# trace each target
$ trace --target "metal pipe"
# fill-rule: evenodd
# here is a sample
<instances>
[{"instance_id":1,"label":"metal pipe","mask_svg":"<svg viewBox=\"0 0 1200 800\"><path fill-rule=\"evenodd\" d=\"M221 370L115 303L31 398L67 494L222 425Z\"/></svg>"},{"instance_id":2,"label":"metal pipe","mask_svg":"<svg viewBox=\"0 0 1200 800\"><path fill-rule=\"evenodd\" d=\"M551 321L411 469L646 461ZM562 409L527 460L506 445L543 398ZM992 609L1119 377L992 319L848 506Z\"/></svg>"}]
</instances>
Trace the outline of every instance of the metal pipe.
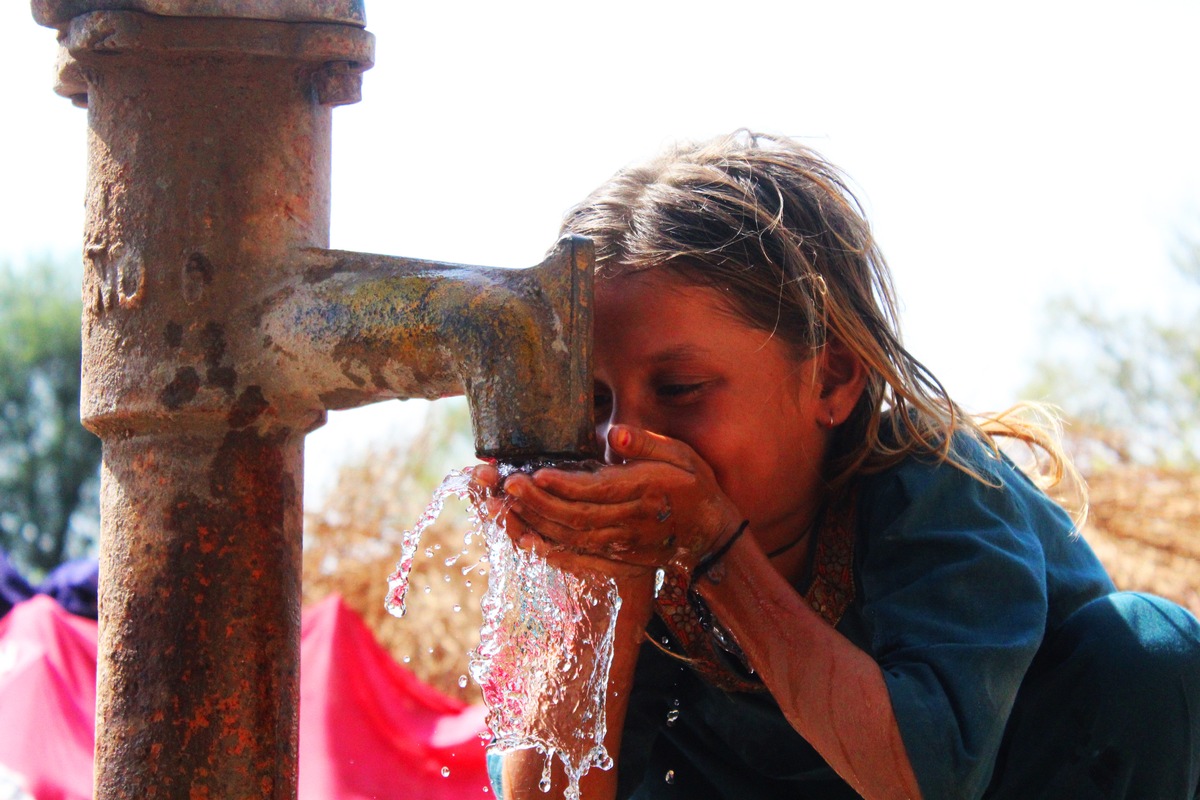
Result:
<instances>
[{"instance_id":1,"label":"metal pipe","mask_svg":"<svg viewBox=\"0 0 1200 800\"><path fill-rule=\"evenodd\" d=\"M358 100L360 75L373 61L373 43L356 0L33 0L37 21L58 28L64 51L57 90L88 109L89 172L85 229L83 421L104 441L96 781L97 798L292 798L296 794L303 435L324 422L326 411L391 398L469 394L479 453L512 459L593 455L590 409L591 250L584 240L565 240L538 269L510 271L328 251L331 106Z\"/></svg>"},{"instance_id":2,"label":"metal pipe","mask_svg":"<svg viewBox=\"0 0 1200 800\"><path fill-rule=\"evenodd\" d=\"M253 325L273 342L267 353L274 361L268 372L292 388L292 399L310 407L344 409L390 397L431 399L465 393L469 402L477 455L516 462L539 458L576 458L593 454L594 436L590 411L592 387L590 364L592 265L592 242L578 236L562 239L539 266L526 269L487 268L340 251L307 251L303 260L309 265L295 281L282 285L276 295L255 307Z\"/></svg>"}]
</instances>

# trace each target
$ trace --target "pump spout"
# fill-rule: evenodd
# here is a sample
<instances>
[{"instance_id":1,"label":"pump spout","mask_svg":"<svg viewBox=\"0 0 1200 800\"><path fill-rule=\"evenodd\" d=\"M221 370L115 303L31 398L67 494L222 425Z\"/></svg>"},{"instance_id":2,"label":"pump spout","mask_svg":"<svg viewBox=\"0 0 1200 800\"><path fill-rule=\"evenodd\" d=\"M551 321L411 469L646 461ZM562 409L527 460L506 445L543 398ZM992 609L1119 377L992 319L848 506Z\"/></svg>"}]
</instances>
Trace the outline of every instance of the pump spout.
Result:
<instances>
[{"instance_id":1,"label":"pump spout","mask_svg":"<svg viewBox=\"0 0 1200 800\"><path fill-rule=\"evenodd\" d=\"M273 297L258 326L281 357L278 378L290 387L291 401L334 411L390 398L437 398L464 393L468 397L477 455L512 463L538 459L582 459L596 456L591 407L591 312L593 249L589 239L568 236L560 241L540 265L525 269L488 268L330 250L308 250L302 255L307 267L285 288Z\"/></svg>"}]
</instances>

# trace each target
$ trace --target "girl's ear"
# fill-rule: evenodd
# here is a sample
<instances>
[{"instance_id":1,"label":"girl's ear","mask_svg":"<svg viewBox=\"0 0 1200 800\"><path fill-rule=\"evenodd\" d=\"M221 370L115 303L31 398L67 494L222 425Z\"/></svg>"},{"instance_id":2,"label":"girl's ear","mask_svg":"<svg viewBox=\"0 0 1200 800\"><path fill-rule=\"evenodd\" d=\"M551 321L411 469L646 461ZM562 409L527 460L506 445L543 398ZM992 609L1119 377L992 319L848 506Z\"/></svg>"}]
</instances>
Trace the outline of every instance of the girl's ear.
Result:
<instances>
[{"instance_id":1,"label":"girl's ear","mask_svg":"<svg viewBox=\"0 0 1200 800\"><path fill-rule=\"evenodd\" d=\"M833 427L845 421L853 411L865 389L867 378L867 370L861 360L839 339L830 337L822 351L820 400L819 410L822 418L817 421L821 424Z\"/></svg>"}]
</instances>

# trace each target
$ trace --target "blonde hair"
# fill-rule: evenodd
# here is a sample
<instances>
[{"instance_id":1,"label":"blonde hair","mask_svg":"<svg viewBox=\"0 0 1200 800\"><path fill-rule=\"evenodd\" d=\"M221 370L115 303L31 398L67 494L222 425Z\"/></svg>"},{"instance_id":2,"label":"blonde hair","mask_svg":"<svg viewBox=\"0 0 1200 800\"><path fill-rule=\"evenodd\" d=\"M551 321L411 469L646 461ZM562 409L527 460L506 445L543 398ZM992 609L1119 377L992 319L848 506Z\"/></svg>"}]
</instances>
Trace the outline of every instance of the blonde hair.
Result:
<instances>
[{"instance_id":1,"label":"blonde hair","mask_svg":"<svg viewBox=\"0 0 1200 800\"><path fill-rule=\"evenodd\" d=\"M963 432L995 448L991 435L1013 436L1046 452L1060 477L1071 469L1053 431L1008 414L990 417L982 426L961 410L938 380L902 346L892 278L858 201L841 172L814 151L792 140L743 130L702 143L682 143L646 164L622 170L565 215L562 232L587 236L595 242L597 279L648 269L667 269L690 282L719 289L745 323L773 333L806 358L832 338L846 347L867 369L867 386L849 419L838 429L825 475L833 491L844 489L855 475L883 470L915 452L951 462L982 480L989 480L956 454L952 435Z\"/></svg>"}]
</instances>

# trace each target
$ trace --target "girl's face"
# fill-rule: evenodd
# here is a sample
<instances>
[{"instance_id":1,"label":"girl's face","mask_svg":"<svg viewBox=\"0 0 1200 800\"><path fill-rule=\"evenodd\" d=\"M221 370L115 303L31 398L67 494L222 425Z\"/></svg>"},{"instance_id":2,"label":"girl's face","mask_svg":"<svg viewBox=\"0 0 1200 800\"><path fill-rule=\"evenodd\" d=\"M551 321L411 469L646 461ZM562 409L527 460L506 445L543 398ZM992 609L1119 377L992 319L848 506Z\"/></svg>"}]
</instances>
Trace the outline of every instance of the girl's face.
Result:
<instances>
[{"instance_id":1,"label":"girl's face","mask_svg":"<svg viewBox=\"0 0 1200 800\"><path fill-rule=\"evenodd\" d=\"M596 282L595 335L596 423L600 441L606 441L609 426L621 422L685 442L711 466L723 491L749 521L763 549L769 550L793 540L810 522L822 495L822 468L830 436L828 402L822 397L820 358L798 360L788 345L762 330L748 326L732 313L717 289L693 285L665 272L650 270Z\"/></svg>"}]
</instances>

